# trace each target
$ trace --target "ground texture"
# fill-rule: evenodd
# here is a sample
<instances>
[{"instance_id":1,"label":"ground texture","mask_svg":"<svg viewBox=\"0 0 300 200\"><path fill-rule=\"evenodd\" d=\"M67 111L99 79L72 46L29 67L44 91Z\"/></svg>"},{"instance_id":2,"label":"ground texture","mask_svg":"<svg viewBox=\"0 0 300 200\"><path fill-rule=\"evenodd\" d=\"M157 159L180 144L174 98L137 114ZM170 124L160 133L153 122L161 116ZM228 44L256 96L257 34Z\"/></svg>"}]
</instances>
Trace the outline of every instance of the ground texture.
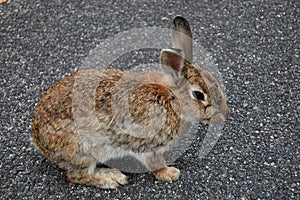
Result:
<instances>
[{"instance_id":1,"label":"ground texture","mask_svg":"<svg viewBox=\"0 0 300 200\"><path fill-rule=\"evenodd\" d=\"M0 199L182 199L300 199L299 166L299 124L300 96L299 77L300 73L299 62L299 40L300 8L298 1L231 1L227 0L215 1L122 1L118 2L92 0L88 1L71 0L41 1L31 1L11 0L0 5L0 120L0 180ZM142 174L130 174L129 184L116 190L106 190L74 184L67 181L65 172L45 159L38 153L30 142L31 126L35 106L44 91L65 75L76 69L93 48L103 40L121 32L135 28L154 27L171 28L171 19L176 15L181 15L188 19L195 34L195 39L211 56L222 75L231 112L218 143L205 159L199 160L196 154L203 135L192 145L190 149L174 163L181 171L181 176L178 181L171 183L158 182L150 173ZM122 62L132 62L132 57L125 57ZM140 54L133 54L138 59Z\"/></svg>"}]
</instances>

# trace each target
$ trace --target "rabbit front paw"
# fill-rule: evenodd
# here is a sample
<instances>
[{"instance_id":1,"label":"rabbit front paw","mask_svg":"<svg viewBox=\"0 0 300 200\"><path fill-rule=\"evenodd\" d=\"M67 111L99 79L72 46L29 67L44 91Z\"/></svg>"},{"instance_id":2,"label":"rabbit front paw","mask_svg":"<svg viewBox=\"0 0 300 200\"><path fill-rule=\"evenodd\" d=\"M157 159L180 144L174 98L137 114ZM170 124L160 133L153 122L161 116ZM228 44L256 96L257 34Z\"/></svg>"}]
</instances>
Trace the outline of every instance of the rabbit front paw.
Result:
<instances>
[{"instance_id":1,"label":"rabbit front paw","mask_svg":"<svg viewBox=\"0 0 300 200\"><path fill-rule=\"evenodd\" d=\"M177 168L173 167L165 167L161 169L153 172L153 173L157 179L168 182L171 182L177 180L179 178L180 172Z\"/></svg>"}]
</instances>

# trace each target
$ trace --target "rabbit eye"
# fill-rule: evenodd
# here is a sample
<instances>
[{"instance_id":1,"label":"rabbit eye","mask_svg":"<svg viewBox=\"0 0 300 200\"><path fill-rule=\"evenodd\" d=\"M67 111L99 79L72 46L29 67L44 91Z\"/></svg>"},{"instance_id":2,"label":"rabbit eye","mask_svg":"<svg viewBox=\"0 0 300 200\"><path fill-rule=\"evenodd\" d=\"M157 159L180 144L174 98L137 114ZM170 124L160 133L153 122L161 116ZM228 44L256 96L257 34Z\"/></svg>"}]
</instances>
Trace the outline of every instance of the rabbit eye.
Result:
<instances>
[{"instance_id":1,"label":"rabbit eye","mask_svg":"<svg viewBox=\"0 0 300 200\"><path fill-rule=\"evenodd\" d=\"M201 100L204 101L205 97L203 93L199 91L192 91L192 93L193 97L197 100Z\"/></svg>"}]
</instances>

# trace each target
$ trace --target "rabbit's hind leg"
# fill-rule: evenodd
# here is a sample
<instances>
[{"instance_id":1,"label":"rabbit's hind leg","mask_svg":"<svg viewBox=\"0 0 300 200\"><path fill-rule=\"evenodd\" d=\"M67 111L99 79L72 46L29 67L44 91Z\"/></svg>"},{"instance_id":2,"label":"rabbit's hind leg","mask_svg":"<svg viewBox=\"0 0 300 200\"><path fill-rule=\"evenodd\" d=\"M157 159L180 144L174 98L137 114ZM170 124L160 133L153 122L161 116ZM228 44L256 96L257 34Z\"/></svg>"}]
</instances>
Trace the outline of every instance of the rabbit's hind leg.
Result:
<instances>
[{"instance_id":1,"label":"rabbit's hind leg","mask_svg":"<svg viewBox=\"0 0 300 200\"><path fill-rule=\"evenodd\" d=\"M111 168L95 168L95 170L90 170L90 168L81 168L75 169L73 168L68 170L67 175L68 179L72 182L82 184L95 186L101 188L105 188L114 189L120 186L120 185L124 185L128 183L127 178L128 177L123 174L119 171L119 170Z\"/></svg>"}]
</instances>

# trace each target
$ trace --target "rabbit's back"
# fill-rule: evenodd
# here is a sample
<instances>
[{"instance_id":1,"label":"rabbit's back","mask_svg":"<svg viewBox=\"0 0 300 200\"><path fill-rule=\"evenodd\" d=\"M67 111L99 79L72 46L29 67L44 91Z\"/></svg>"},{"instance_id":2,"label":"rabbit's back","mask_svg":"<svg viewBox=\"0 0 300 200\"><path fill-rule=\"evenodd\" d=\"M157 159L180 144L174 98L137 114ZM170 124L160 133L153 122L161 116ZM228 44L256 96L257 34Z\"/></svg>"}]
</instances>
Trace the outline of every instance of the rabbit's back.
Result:
<instances>
[{"instance_id":1,"label":"rabbit's back","mask_svg":"<svg viewBox=\"0 0 300 200\"><path fill-rule=\"evenodd\" d=\"M102 70L98 69L92 69L75 72L64 78L59 82L53 86L44 94L36 108L35 115L33 122L33 140L40 152L54 162L59 163L66 159L68 164L76 157L80 157L85 151L94 152L101 152L99 148L103 149L107 146L121 146L123 150L131 152L144 152L155 151L166 148L180 137L182 133L178 133L180 122L180 105L177 98L170 88L159 82L163 79L161 74L155 73L136 74L113 69ZM120 117L122 123L131 117L126 132L122 127L124 124L120 124L116 117ZM151 116L150 109L155 105L159 106L155 116ZM80 130L90 128L93 124L97 124L96 131L90 130L86 132ZM132 129L133 123L141 127L139 130ZM121 103L123 100L128 101L128 108ZM154 130L155 126L160 127L159 130ZM88 118L94 114L96 118ZM129 87L133 90L128 94ZM97 149L90 149L93 145ZM106 157L102 153L100 157ZM119 107L119 111L115 106Z\"/></svg>"}]
</instances>

